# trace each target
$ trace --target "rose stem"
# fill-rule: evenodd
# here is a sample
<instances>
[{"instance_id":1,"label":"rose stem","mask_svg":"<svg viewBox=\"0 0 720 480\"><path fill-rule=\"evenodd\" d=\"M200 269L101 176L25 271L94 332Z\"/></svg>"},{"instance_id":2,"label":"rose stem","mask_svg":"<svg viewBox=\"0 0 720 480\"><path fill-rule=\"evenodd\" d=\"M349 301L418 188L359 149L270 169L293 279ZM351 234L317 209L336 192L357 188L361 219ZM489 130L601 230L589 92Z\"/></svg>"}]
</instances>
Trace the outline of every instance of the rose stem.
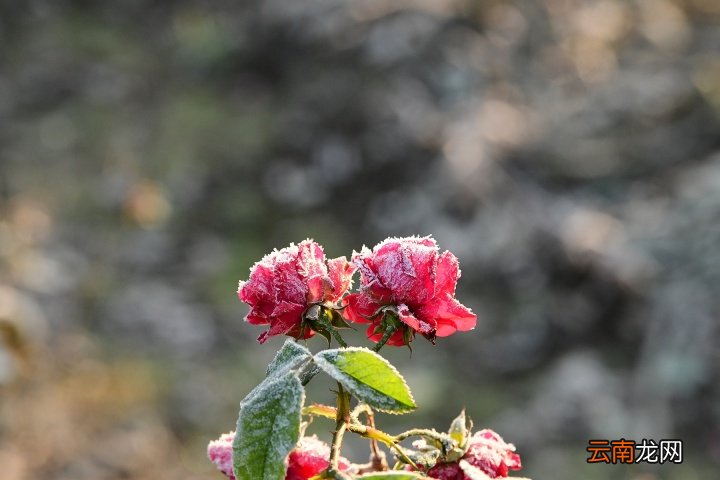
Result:
<instances>
[{"instance_id":1,"label":"rose stem","mask_svg":"<svg viewBox=\"0 0 720 480\"><path fill-rule=\"evenodd\" d=\"M350 420L350 394L344 391L342 385L338 382L337 402L336 421L336 427L333 435L328 470L330 472L336 472L338 468L339 455L344 433Z\"/></svg>"}]
</instances>

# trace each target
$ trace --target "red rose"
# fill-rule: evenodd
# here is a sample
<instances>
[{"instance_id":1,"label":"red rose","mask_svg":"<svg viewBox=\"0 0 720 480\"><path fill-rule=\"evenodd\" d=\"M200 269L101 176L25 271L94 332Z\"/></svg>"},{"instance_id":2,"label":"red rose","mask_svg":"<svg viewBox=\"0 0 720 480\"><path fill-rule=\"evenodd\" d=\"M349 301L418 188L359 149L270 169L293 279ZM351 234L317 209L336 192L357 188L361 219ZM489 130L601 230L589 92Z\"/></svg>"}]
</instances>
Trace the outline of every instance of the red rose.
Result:
<instances>
[{"instance_id":1,"label":"red rose","mask_svg":"<svg viewBox=\"0 0 720 480\"><path fill-rule=\"evenodd\" d=\"M329 464L330 449L327 444L321 441L314 436L302 438L297 447L288 455L288 468L285 480L306 480L318 474L326 469ZM340 456L338 466L340 471L347 471L350 467L349 462L344 458Z\"/></svg>"},{"instance_id":2,"label":"red rose","mask_svg":"<svg viewBox=\"0 0 720 480\"><path fill-rule=\"evenodd\" d=\"M485 473L491 478L504 478L508 477L509 470L518 470L522 468L520 457L515 451L514 445L506 443L495 431L485 429L475 433L469 440L469 448L462 458ZM450 462L448 463L439 463L428 470L427 475L432 478L443 480L471 480L463 472L458 462Z\"/></svg>"},{"instance_id":3,"label":"red rose","mask_svg":"<svg viewBox=\"0 0 720 480\"><path fill-rule=\"evenodd\" d=\"M296 448L289 453L287 460L288 467L285 480L307 480L325 470L329 464L330 449L327 444L321 441L315 436L301 438ZM218 439L210 442L208 446L208 456L218 469L231 480L235 480L232 469L232 446L235 435L234 431L223 435ZM350 463L344 458L340 456L338 466L340 471L347 471L350 467Z\"/></svg>"},{"instance_id":4,"label":"red rose","mask_svg":"<svg viewBox=\"0 0 720 480\"><path fill-rule=\"evenodd\" d=\"M310 304L325 304L329 306L335 304L350 287L355 267L343 257L326 261L322 247L311 240L306 240L297 245L292 244L280 250L275 250L253 266L248 281L239 283L238 296L240 300L250 305L251 309L245 319L249 323L257 325L270 325L269 329L258 337L258 342L263 343L271 336L284 334L297 338L308 338L315 334L312 330L301 326L304 312Z\"/></svg>"},{"instance_id":5,"label":"red rose","mask_svg":"<svg viewBox=\"0 0 720 480\"><path fill-rule=\"evenodd\" d=\"M455 287L460 274L457 258L449 251L440 254L435 239L428 237L389 238L375 246L372 251L364 247L360 253L354 253L353 261L361 273L361 292L346 296L343 302L346 307L343 315L352 322L371 323L366 333L371 340L378 342L384 334L383 321L387 307L391 307L404 327L397 330L386 343L393 345L405 345L416 331L432 340L435 336L446 337L457 331L472 330L476 324L476 314L455 299Z\"/></svg>"}]
</instances>

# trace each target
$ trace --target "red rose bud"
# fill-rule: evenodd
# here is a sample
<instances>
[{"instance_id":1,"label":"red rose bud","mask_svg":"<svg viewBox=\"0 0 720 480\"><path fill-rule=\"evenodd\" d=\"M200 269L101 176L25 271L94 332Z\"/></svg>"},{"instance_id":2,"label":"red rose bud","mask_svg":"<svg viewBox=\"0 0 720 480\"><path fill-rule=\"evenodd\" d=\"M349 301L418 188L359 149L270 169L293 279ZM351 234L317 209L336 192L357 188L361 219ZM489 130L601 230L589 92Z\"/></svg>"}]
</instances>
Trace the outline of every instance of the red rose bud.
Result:
<instances>
[{"instance_id":1,"label":"red rose bud","mask_svg":"<svg viewBox=\"0 0 720 480\"><path fill-rule=\"evenodd\" d=\"M518 470L522 468L520 457L515 451L514 445L506 443L498 434L491 430L485 429L474 434L469 440L469 445L468 449L461 459L466 461L471 465L480 469L491 478L504 478L508 477L509 470ZM442 480L472 480L462 472L459 462L438 463L427 471L428 477Z\"/></svg>"},{"instance_id":2,"label":"red rose bud","mask_svg":"<svg viewBox=\"0 0 720 480\"><path fill-rule=\"evenodd\" d=\"M321 441L315 436L303 437L300 441L297 448L290 452L288 459L288 468L285 480L307 480L325 470L329 465L330 449L327 444ZM341 471L347 471L350 467L350 463L345 458L339 457L338 468Z\"/></svg>"},{"instance_id":3,"label":"red rose bud","mask_svg":"<svg viewBox=\"0 0 720 480\"><path fill-rule=\"evenodd\" d=\"M291 451L287 458L288 469L284 480L307 480L320 473L328 467L330 452L329 446L314 436L301 438L296 448ZM210 442L208 446L208 456L218 469L230 479L235 480L232 469L233 442L235 435L234 431L223 435L218 439ZM340 456L337 468L341 471L348 471L350 467L349 461Z\"/></svg>"},{"instance_id":4,"label":"red rose bud","mask_svg":"<svg viewBox=\"0 0 720 480\"><path fill-rule=\"evenodd\" d=\"M232 431L222 435L216 440L211 441L208 445L207 450L208 457L222 473L232 480L234 480L232 456L233 450L233 441L236 433Z\"/></svg>"},{"instance_id":5,"label":"red rose bud","mask_svg":"<svg viewBox=\"0 0 720 480\"><path fill-rule=\"evenodd\" d=\"M352 322L371 323L366 333L370 339L377 342L392 331L391 336L386 339L388 345L405 345L410 343L416 331L432 341L437 337L449 336L455 332L471 330L475 327L477 318L470 309L455 300L455 290L460 271L457 258L448 250L441 254L434 239L429 237L389 238L375 246L372 251L364 247L360 253L355 252L352 259L361 274L361 293L351 294L343 299L345 317Z\"/></svg>"},{"instance_id":6,"label":"red rose bud","mask_svg":"<svg viewBox=\"0 0 720 480\"><path fill-rule=\"evenodd\" d=\"M239 283L238 298L252 307L244 320L255 325L269 325L269 329L258 337L258 342L263 343L271 336L284 334L297 338L308 338L314 335L314 331L303 324L303 316L309 305L320 304L333 307L351 286L355 266L342 257L326 260L322 247L311 240L306 240L297 245L292 244L288 247L270 253L252 267L249 279Z\"/></svg>"}]
</instances>

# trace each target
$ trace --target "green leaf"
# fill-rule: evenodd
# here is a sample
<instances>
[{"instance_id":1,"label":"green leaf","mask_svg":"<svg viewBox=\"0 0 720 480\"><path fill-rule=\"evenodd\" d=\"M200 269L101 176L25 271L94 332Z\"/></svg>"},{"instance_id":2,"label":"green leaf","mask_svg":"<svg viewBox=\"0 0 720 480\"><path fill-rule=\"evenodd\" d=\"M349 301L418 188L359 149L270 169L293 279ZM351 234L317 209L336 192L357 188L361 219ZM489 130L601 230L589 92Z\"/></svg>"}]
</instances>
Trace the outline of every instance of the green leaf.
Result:
<instances>
[{"instance_id":1,"label":"green leaf","mask_svg":"<svg viewBox=\"0 0 720 480\"><path fill-rule=\"evenodd\" d=\"M436 464L441 454L440 450L434 448L422 451L418 451L404 447L402 451L404 455L418 466L425 468L430 468ZM393 452L393 453L397 460L406 463L402 458L398 456L398 452Z\"/></svg>"},{"instance_id":2,"label":"green leaf","mask_svg":"<svg viewBox=\"0 0 720 480\"><path fill-rule=\"evenodd\" d=\"M289 370L298 368L312 358L312 354L307 348L292 340L288 339L277 353L267 368L266 377L271 377L275 375L281 375Z\"/></svg>"},{"instance_id":3,"label":"green leaf","mask_svg":"<svg viewBox=\"0 0 720 480\"><path fill-rule=\"evenodd\" d=\"M352 347L348 348L320 351L314 358L316 364L329 375L339 382L358 399L378 410L390 413L406 413L416 408L412 395L404 379L390 363L378 354L366 348Z\"/></svg>"},{"instance_id":4,"label":"green leaf","mask_svg":"<svg viewBox=\"0 0 720 480\"><path fill-rule=\"evenodd\" d=\"M321 371L314 362L310 362L303 367L299 372L299 377L303 386L307 384L316 375Z\"/></svg>"},{"instance_id":5,"label":"green leaf","mask_svg":"<svg viewBox=\"0 0 720 480\"><path fill-rule=\"evenodd\" d=\"M459 447L464 450L466 446L466 443L470 434L469 427L468 429L465 411L464 408L461 412L452 422L448 433L451 438L456 441Z\"/></svg>"},{"instance_id":6,"label":"green leaf","mask_svg":"<svg viewBox=\"0 0 720 480\"><path fill-rule=\"evenodd\" d=\"M267 368L265 379L250 392L240 403L240 410L246 404L252 401L259 392L263 391L267 384L274 381L290 372L296 372L304 386L318 373L318 369L312 362L312 357L310 351L306 348L293 341L288 339L275 356Z\"/></svg>"},{"instance_id":7,"label":"green leaf","mask_svg":"<svg viewBox=\"0 0 720 480\"><path fill-rule=\"evenodd\" d=\"M288 371L285 375L265 381L255 389L242 401L233 448L233 469L237 480L284 480L286 471L285 458L295 446L299 437L301 411L304 400L304 389L295 373Z\"/></svg>"},{"instance_id":8,"label":"green leaf","mask_svg":"<svg viewBox=\"0 0 720 480\"><path fill-rule=\"evenodd\" d=\"M414 472L390 471L385 472L376 472L363 475L356 478L361 479L386 480L407 480L426 479L430 477Z\"/></svg>"}]
</instances>

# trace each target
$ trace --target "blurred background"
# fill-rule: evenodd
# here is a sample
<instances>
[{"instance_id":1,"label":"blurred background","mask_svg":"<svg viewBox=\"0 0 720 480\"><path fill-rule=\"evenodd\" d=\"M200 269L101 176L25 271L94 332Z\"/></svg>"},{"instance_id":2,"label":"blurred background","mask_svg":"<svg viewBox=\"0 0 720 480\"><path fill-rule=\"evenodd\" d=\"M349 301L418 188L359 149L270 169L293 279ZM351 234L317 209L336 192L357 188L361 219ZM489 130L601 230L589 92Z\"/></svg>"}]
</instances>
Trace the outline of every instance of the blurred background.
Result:
<instances>
[{"instance_id":1,"label":"blurred background","mask_svg":"<svg viewBox=\"0 0 720 480\"><path fill-rule=\"evenodd\" d=\"M204 455L207 442L234 427L239 401L259 380L283 337L259 346L254 340L261 330L241 321L248 309L236 299L237 283L266 252L311 237L333 258L393 235L430 234L459 257L463 271L457 296L480 316L476 331L439 340L435 348L418 337L413 350L387 348L383 351L405 374L421 409L411 417L378 416L379 425L392 433L413 425L444 429L463 406L479 428L492 427L519 448L528 478L543 479L708 480L720 473L720 7L718 0L458 0L146 1L0 0L0 464L2 480L221 479ZM680 439L685 442L683 465L586 465L588 439ZM318 379L311 386L311 400L332 403L331 384ZM366 445L351 441L346 456L365 462ZM317 419L311 428L327 441L332 424ZM324 341L312 338L308 346L317 352ZM355 343L368 345L360 333L349 335Z\"/></svg>"}]
</instances>

